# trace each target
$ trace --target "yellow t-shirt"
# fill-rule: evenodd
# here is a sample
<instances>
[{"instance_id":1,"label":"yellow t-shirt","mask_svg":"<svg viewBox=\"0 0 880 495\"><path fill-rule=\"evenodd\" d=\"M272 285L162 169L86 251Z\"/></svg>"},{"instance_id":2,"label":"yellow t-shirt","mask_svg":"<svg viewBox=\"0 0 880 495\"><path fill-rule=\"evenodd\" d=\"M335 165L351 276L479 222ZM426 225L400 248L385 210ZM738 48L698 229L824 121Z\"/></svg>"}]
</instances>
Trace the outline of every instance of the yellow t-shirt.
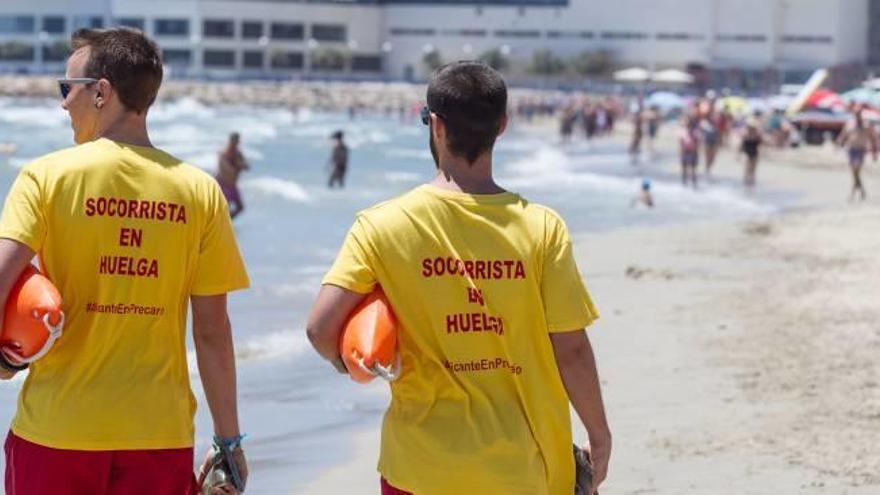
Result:
<instances>
[{"instance_id":1,"label":"yellow t-shirt","mask_svg":"<svg viewBox=\"0 0 880 495\"><path fill-rule=\"evenodd\" d=\"M401 197L361 212L345 241L338 258L322 282L366 294L378 283L382 286L402 326L399 337L403 368L402 377L391 385L392 400L384 419L379 470L393 486L419 495L473 493L516 495L572 494L575 482L568 400L555 361L548 333L570 331L588 326L598 315L576 267L567 230L560 216L513 193L474 196L425 185Z\"/></svg>"},{"instance_id":2,"label":"yellow t-shirt","mask_svg":"<svg viewBox=\"0 0 880 495\"><path fill-rule=\"evenodd\" d=\"M249 282L234 236L225 200L211 176L159 150L99 140L50 154L26 165L12 186L0 219L0 237L21 241L37 252L42 269L61 292L66 321L63 335L46 356L32 365L19 397L18 409L11 428L15 434L34 443L60 449L97 450L181 448L193 446L195 402L190 386L185 345L187 311L189 295L215 295L247 287Z\"/></svg>"}]
</instances>

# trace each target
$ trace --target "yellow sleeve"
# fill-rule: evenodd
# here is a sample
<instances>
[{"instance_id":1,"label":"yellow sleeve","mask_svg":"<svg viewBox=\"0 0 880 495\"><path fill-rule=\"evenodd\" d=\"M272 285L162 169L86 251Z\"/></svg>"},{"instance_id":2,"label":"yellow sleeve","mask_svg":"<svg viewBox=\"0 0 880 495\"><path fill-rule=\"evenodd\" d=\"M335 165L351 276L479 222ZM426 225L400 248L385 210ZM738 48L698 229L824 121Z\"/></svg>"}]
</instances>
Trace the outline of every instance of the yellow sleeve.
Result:
<instances>
[{"instance_id":1,"label":"yellow sleeve","mask_svg":"<svg viewBox=\"0 0 880 495\"><path fill-rule=\"evenodd\" d=\"M564 223L559 219L555 219L548 226L541 284L542 297L549 333L573 331L589 326L599 315L597 310L579 272L572 250L572 243Z\"/></svg>"},{"instance_id":2,"label":"yellow sleeve","mask_svg":"<svg viewBox=\"0 0 880 495\"><path fill-rule=\"evenodd\" d=\"M204 296L224 294L235 290L247 288L250 282L236 240L226 201L224 200L217 184L213 182L210 187L206 227L202 235L194 282L191 294Z\"/></svg>"},{"instance_id":3,"label":"yellow sleeve","mask_svg":"<svg viewBox=\"0 0 880 495\"><path fill-rule=\"evenodd\" d=\"M29 167L25 167L19 174L12 186L7 197L0 221L0 237L14 240L27 245L35 252L40 252L46 235L46 224L44 200L40 181L36 173Z\"/></svg>"},{"instance_id":4,"label":"yellow sleeve","mask_svg":"<svg viewBox=\"0 0 880 495\"><path fill-rule=\"evenodd\" d=\"M322 281L323 285L335 285L362 294L367 294L371 292L377 282L372 262L375 258L367 232L366 222L363 218L358 217L348 233L340 251L333 265Z\"/></svg>"}]
</instances>

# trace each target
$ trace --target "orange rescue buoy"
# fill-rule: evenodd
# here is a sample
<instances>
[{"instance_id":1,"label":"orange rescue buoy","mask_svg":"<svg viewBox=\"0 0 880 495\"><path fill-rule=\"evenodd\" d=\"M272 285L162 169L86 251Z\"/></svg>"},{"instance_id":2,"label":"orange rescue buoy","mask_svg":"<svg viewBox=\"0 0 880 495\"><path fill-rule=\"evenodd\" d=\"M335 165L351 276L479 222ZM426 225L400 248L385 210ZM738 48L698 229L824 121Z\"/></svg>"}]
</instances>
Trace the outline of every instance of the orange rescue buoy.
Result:
<instances>
[{"instance_id":1,"label":"orange rescue buoy","mask_svg":"<svg viewBox=\"0 0 880 495\"><path fill-rule=\"evenodd\" d=\"M353 380L359 383L366 383L379 376L391 382L399 377L400 359L397 350L397 320L381 288L377 288L370 294L354 309L345 322L339 344L340 354Z\"/></svg>"},{"instance_id":2,"label":"orange rescue buoy","mask_svg":"<svg viewBox=\"0 0 880 495\"><path fill-rule=\"evenodd\" d=\"M25 362L30 363L43 357L61 335L64 322L64 315L61 309L61 297L54 285L33 266L29 264L23 271L12 288L6 302L2 330L0 334L0 346L15 342L20 345L19 353L26 358Z\"/></svg>"}]
</instances>

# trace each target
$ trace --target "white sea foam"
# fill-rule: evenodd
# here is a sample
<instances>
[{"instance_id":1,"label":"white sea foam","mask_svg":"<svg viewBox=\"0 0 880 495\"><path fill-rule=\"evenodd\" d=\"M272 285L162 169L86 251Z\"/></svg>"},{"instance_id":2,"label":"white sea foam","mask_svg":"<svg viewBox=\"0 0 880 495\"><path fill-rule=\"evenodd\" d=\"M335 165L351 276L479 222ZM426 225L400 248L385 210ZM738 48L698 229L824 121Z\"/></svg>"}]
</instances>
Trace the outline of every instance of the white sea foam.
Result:
<instances>
[{"instance_id":1,"label":"white sea foam","mask_svg":"<svg viewBox=\"0 0 880 495\"><path fill-rule=\"evenodd\" d=\"M431 160L432 156L429 149L420 149L398 148L391 148L384 152L387 156L423 160Z\"/></svg>"},{"instance_id":2,"label":"white sea foam","mask_svg":"<svg viewBox=\"0 0 880 495\"><path fill-rule=\"evenodd\" d=\"M259 336L236 345L236 358L241 361L266 361L293 357L310 349L310 345L304 331L288 329Z\"/></svg>"},{"instance_id":3,"label":"white sea foam","mask_svg":"<svg viewBox=\"0 0 880 495\"><path fill-rule=\"evenodd\" d=\"M421 181L425 178L423 174L414 173L410 172L386 172L384 176L387 182L396 183L416 183Z\"/></svg>"},{"instance_id":4,"label":"white sea foam","mask_svg":"<svg viewBox=\"0 0 880 495\"><path fill-rule=\"evenodd\" d=\"M270 176L266 176L248 179L242 182L242 188L259 193L277 196L290 201L302 203L307 203L313 200L312 196L299 183L292 181Z\"/></svg>"}]
</instances>

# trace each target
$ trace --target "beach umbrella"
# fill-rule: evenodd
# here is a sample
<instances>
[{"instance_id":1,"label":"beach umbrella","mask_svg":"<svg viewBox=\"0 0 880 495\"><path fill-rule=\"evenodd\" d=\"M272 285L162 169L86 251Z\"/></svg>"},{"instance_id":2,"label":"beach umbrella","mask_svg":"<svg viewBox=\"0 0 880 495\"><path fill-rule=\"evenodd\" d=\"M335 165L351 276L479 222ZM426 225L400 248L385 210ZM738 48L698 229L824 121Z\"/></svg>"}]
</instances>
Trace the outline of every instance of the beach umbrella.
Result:
<instances>
[{"instance_id":1,"label":"beach umbrella","mask_svg":"<svg viewBox=\"0 0 880 495\"><path fill-rule=\"evenodd\" d=\"M654 72L651 76L651 80L658 83L673 84L690 84L694 82L694 77L690 74L681 70L671 69Z\"/></svg>"},{"instance_id":2,"label":"beach umbrella","mask_svg":"<svg viewBox=\"0 0 880 495\"><path fill-rule=\"evenodd\" d=\"M870 89L876 90L880 90L880 78L874 78L864 81L862 84L863 87Z\"/></svg>"},{"instance_id":3,"label":"beach umbrella","mask_svg":"<svg viewBox=\"0 0 880 495\"><path fill-rule=\"evenodd\" d=\"M722 109L725 108L733 114L736 115L742 115L748 113L751 109L751 108L747 99L737 96L728 96L719 100L717 106Z\"/></svg>"},{"instance_id":4,"label":"beach umbrella","mask_svg":"<svg viewBox=\"0 0 880 495\"><path fill-rule=\"evenodd\" d=\"M845 111L847 108L847 102L838 94L825 88L819 88L812 93L807 99L804 105L809 108L813 108L826 109L838 111Z\"/></svg>"},{"instance_id":5,"label":"beach umbrella","mask_svg":"<svg viewBox=\"0 0 880 495\"><path fill-rule=\"evenodd\" d=\"M629 68L617 71L613 73L614 80L622 82L645 82L649 80L652 74L648 70L638 67Z\"/></svg>"},{"instance_id":6,"label":"beach umbrella","mask_svg":"<svg viewBox=\"0 0 880 495\"><path fill-rule=\"evenodd\" d=\"M658 91L649 95L645 101L645 104L650 107L655 106L665 113L686 107L684 98L677 94L669 91Z\"/></svg>"},{"instance_id":7,"label":"beach umbrella","mask_svg":"<svg viewBox=\"0 0 880 495\"><path fill-rule=\"evenodd\" d=\"M868 105L873 107L880 108L880 90L871 89L867 87L861 87L845 92L839 96L848 103L855 103Z\"/></svg>"}]
</instances>

